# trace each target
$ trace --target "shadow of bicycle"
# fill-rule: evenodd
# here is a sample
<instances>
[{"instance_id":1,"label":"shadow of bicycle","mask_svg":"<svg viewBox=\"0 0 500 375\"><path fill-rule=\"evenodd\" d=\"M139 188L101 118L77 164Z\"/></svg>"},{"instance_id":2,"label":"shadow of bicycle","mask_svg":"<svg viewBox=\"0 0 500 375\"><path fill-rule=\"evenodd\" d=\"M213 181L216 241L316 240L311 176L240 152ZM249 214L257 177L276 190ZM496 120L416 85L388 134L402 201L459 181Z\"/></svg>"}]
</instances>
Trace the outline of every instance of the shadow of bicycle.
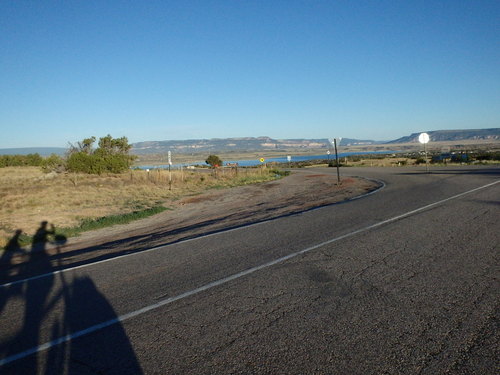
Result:
<instances>
[{"instance_id":1,"label":"shadow of bicycle","mask_svg":"<svg viewBox=\"0 0 500 375\"><path fill-rule=\"evenodd\" d=\"M0 290L0 374L69 374L92 373L143 374L143 373L128 337L112 305L98 289L90 276L67 276L64 272L54 273L54 267L45 248L49 242L62 246L67 239L62 236L56 236L54 227L43 221L33 238L31 249L27 254L28 258L19 268L18 281L1 285ZM20 229L10 241L0 260L0 279L4 279L2 273L6 273L14 251L22 251L18 243ZM30 268L32 264L36 264L38 276L33 277ZM104 322L109 322L108 328L98 326ZM24 274L30 277L23 280Z\"/></svg>"}]
</instances>

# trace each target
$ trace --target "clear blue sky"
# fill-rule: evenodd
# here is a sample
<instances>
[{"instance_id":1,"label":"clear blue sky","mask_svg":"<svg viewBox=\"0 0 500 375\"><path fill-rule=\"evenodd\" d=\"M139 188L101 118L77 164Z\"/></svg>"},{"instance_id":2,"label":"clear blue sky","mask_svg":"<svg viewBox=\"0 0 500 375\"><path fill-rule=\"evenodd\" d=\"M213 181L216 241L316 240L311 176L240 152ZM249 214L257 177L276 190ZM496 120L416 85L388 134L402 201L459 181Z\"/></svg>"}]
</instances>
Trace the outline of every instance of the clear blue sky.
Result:
<instances>
[{"instance_id":1,"label":"clear blue sky","mask_svg":"<svg viewBox=\"0 0 500 375\"><path fill-rule=\"evenodd\" d=\"M392 139L419 131L431 130L500 127L500 1L461 0L397 1L268 1L192 1L188 0L170 1L41 1L1 0L0 6L0 147L64 146L89 136L127 136L130 141L257 136L267 135L276 138L322 138L338 136L362 139Z\"/></svg>"}]
</instances>

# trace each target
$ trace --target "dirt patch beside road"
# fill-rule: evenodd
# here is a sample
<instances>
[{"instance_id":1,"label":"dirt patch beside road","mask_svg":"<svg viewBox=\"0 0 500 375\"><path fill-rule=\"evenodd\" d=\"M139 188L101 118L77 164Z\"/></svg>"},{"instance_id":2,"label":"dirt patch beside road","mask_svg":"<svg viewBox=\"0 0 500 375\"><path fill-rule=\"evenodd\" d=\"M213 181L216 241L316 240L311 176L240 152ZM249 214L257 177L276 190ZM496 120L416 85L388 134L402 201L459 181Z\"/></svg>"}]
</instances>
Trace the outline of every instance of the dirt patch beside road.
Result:
<instances>
[{"instance_id":1,"label":"dirt patch beside road","mask_svg":"<svg viewBox=\"0 0 500 375\"><path fill-rule=\"evenodd\" d=\"M64 246L48 246L47 252L57 258L61 266L104 258L112 254L119 254L137 251L219 231L228 228L240 226L339 202L364 194L379 187L378 183L360 178L349 177L343 179L340 186L336 186L336 176L332 174L318 174L317 171L299 170L284 178L270 182L218 190L210 190L202 194L184 198L172 203L169 210L149 218L124 225L120 225L82 234L80 237L70 238ZM18 254L16 263L22 262L27 256Z\"/></svg>"}]
</instances>

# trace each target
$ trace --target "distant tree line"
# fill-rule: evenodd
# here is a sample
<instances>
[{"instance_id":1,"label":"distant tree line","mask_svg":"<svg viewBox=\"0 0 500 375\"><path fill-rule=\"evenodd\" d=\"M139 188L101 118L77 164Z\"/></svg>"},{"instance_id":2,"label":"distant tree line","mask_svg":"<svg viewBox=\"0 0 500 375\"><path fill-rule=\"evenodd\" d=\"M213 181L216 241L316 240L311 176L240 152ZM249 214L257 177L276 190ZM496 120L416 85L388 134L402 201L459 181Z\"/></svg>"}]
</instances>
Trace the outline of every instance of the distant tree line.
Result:
<instances>
[{"instance_id":1,"label":"distant tree line","mask_svg":"<svg viewBox=\"0 0 500 375\"><path fill-rule=\"evenodd\" d=\"M500 161L500 151L488 152L487 152L481 151L483 152L479 152L474 155L473 155L476 160L489 160Z\"/></svg>"},{"instance_id":2,"label":"distant tree line","mask_svg":"<svg viewBox=\"0 0 500 375\"><path fill-rule=\"evenodd\" d=\"M21 166L41 166L43 162L44 158L43 158L37 153L33 154L23 155L0 155L0 167Z\"/></svg>"},{"instance_id":3,"label":"distant tree line","mask_svg":"<svg viewBox=\"0 0 500 375\"><path fill-rule=\"evenodd\" d=\"M25 166L33 166L42 167L43 169L48 171L58 169L65 164L63 158L55 154L50 155L49 157L42 157L37 153L32 154L24 155L0 155L0 167Z\"/></svg>"},{"instance_id":4,"label":"distant tree line","mask_svg":"<svg viewBox=\"0 0 500 375\"><path fill-rule=\"evenodd\" d=\"M0 167L21 166L38 166L47 171L64 171L86 173L91 174L114 173L121 173L129 169L132 164L135 157L128 154L131 148L126 137L114 138L110 135L108 135L99 139L98 147L94 149L95 137L87 138L75 145L71 145L67 156L63 158L55 154L45 158L41 157L38 153L25 155L0 155Z\"/></svg>"}]
</instances>

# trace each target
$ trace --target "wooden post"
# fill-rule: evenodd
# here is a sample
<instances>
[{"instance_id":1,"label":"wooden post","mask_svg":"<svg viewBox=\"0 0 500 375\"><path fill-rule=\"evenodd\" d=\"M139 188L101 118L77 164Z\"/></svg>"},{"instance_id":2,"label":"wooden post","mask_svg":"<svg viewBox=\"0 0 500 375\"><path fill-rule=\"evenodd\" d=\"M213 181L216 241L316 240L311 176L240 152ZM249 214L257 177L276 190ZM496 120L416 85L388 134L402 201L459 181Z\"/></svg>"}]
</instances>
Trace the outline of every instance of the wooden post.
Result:
<instances>
[{"instance_id":1,"label":"wooden post","mask_svg":"<svg viewBox=\"0 0 500 375\"><path fill-rule=\"evenodd\" d=\"M169 190L173 189L172 188L172 177L171 170L171 166L169 163Z\"/></svg>"}]
</instances>

